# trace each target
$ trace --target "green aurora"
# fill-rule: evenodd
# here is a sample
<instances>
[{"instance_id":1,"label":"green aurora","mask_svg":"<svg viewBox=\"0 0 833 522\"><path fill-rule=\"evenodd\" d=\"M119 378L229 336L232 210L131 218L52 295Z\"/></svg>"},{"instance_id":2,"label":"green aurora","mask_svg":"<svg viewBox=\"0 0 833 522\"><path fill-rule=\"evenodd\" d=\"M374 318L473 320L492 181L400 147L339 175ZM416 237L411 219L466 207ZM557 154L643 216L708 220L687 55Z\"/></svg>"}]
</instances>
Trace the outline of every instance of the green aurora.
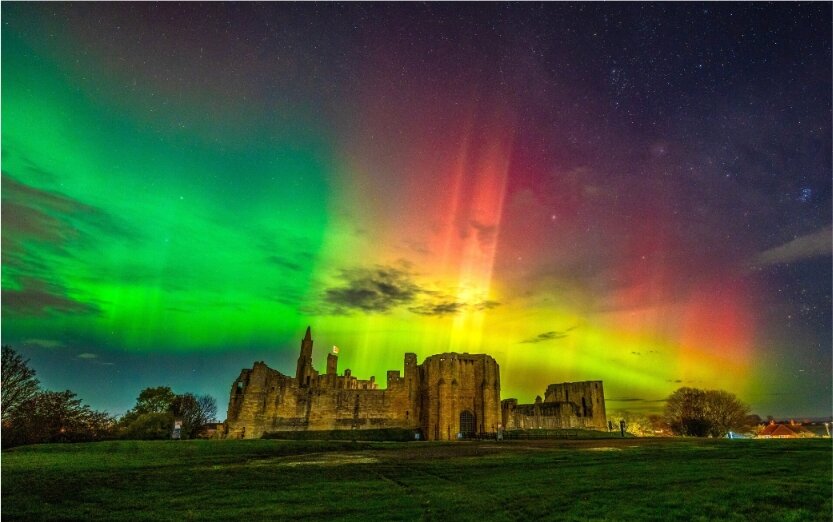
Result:
<instances>
[{"instance_id":1,"label":"green aurora","mask_svg":"<svg viewBox=\"0 0 833 522\"><path fill-rule=\"evenodd\" d=\"M642 36L678 80L658 80L648 72L596 62L598 52L624 64L622 35L600 44L585 29L608 19L601 5L581 15L559 5L498 15L499 7L354 6L85 4L2 4L2 341L23 351L48 387L72 389L95 407L124 412L142 387L162 385L216 396L222 405L238 369L261 359L280 371L291 371L304 328L312 324L318 367L331 344L341 347L340 368L384 382L385 370L401 368L404 351L424 356L450 350L491 353L501 365L504 398L531 399L552 382L602 378L612 409L654 410L679 385L729 389L747 400L760 415L829 415L831 410L830 241L830 26L800 32L784 23L786 49L759 42L728 42L734 57L702 64L699 56L718 56L717 45L680 35L686 16L664 13L674 22ZM727 36L761 26L772 17L829 20L829 4L750 13L723 28ZM628 6L614 6L620 19L635 21L640 15ZM649 102L632 90L639 81L657 93ZM770 154L775 137L786 145Z\"/></svg>"}]
</instances>

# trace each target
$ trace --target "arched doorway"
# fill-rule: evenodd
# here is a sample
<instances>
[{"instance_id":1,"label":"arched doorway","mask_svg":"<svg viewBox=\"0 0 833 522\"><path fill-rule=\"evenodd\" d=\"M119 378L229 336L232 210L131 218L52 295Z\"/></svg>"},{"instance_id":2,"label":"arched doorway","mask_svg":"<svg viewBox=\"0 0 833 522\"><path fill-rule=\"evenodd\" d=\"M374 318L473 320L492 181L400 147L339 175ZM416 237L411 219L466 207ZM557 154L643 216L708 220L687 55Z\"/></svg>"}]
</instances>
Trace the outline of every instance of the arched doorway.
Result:
<instances>
[{"instance_id":1,"label":"arched doorway","mask_svg":"<svg viewBox=\"0 0 833 522\"><path fill-rule=\"evenodd\" d=\"M475 433L475 418L473 414L468 410L464 410L460 415L460 432L464 438L469 438L474 437Z\"/></svg>"}]
</instances>

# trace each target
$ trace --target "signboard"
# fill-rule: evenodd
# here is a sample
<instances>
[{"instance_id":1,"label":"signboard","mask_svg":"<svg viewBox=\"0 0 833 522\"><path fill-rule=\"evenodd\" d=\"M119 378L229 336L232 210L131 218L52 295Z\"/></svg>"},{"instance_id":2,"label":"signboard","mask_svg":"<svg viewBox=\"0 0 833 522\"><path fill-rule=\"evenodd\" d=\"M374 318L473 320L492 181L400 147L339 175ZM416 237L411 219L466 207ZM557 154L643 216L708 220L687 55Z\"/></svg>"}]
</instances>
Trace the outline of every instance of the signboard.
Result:
<instances>
[{"instance_id":1,"label":"signboard","mask_svg":"<svg viewBox=\"0 0 833 522\"><path fill-rule=\"evenodd\" d=\"M334 355L338 355L339 351L339 349L338 347L334 345L332 348L332 352Z\"/></svg>"}]
</instances>

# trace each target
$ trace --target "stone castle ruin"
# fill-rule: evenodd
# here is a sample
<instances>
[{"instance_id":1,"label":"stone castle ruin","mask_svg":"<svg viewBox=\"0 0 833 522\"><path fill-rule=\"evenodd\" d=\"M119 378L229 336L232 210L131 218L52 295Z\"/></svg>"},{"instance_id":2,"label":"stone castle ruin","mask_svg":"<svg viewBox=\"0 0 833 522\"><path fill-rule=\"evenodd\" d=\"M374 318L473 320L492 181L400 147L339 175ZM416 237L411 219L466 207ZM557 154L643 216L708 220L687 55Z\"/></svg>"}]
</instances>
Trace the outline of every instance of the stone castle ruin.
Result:
<instances>
[{"instance_id":1,"label":"stone castle ruin","mask_svg":"<svg viewBox=\"0 0 833 522\"><path fill-rule=\"evenodd\" d=\"M338 375L338 353L328 353L326 373L320 374L312 365L313 340L308 326L301 347L294 377L287 376L257 361L251 369L243 369L232 385L225 431L226 438L259 438L265 433L285 431L312 430L400 428L418 430L426 440L449 440L498 432L502 429L561 428L607 429L602 382L550 384L543 401L539 398L532 405L518 405L515 399L500 400L500 382L499 365L487 354L447 353L430 356L418 365L415 353L405 353L403 374L398 370L387 371L387 389L379 389L374 377L364 381L353 377L349 369Z\"/></svg>"},{"instance_id":2,"label":"stone castle ruin","mask_svg":"<svg viewBox=\"0 0 833 522\"><path fill-rule=\"evenodd\" d=\"M606 415L602 381L587 381L552 384L547 388L544 400L538 395L534 404L519 405L517 399L507 399L502 402L502 417L504 426L507 430L522 429L553 429L572 428L603 429L606 425Z\"/></svg>"}]
</instances>

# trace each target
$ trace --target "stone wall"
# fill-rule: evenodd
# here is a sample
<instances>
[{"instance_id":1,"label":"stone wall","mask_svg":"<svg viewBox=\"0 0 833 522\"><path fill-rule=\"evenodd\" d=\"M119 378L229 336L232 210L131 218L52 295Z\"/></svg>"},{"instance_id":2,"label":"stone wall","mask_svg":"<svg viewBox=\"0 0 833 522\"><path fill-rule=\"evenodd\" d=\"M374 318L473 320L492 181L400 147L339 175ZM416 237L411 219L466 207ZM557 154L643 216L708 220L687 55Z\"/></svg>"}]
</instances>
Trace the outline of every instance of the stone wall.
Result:
<instances>
[{"instance_id":1,"label":"stone wall","mask_svg":"<svg viewBox=\"0 0 833 522\"><path fill-rule=\"evenodd\" d=\"M225 431L225 438L259 438L266 432L296 430L372 429L385 428L419 428L419 372L414 354L405 354L404 377L397 371L389 371L388 389L379 389L373 376L367 380L356 379L348 368L342 376L337 374L338 359L335 353L328 354L326 374L320 374L312 365L313 342L309 327L301 345L294 379L270 368L262 362L256 362L252 369L243 369L232 385Z\"/></svg>"},{"instance_id":2,"label":"stone wall","mask_svg":"<svg viewBox=\"0 0 833 522\"><path fill-rule=\"evenodd\" d=\"M420 386L423 404L421 423L425 435L428 440L454 440L464 431L462 424L464 412L470 415L471 429L468 434L488 432L495 433L500 422L500 390L499 367L492 357L482 354L472 355L468 354L446 353L429 357L420 366Z\"/></svg>"},{"instance_id":3,"label":"stone wall","mask_svg":"<svg viewBox=\"0 0 833 522\"><path fill-rule=\"evenodd\" d=\"M229 438L258 438L269 432L298 430L368 429L391 428L419 429L427 440L452 440L460 436L497 432L501 424L507 429L580 427L602 429L606 424L602 385L600 381L554 384L548 387L543 402L539 397L535 404L519 405L515 399L500 402L500 367L490 355L447 353L430 356L417 366L415 353L405 353L404 371L392 370L387 372L387 389L379 389L373 376L367 380L356 379L348 368L341 376L337 374L338 358L335 352L328 355L326 373L320 374L312 365L312 340L309 327L301 344L295 377L290 377L270 368L263 362L256 362L251 369L243 369L232 385L224 437Z\"/></svg>"},{"instance_id":4,"label":"stone wall","mask_svg":"<svg viewBox=\"0 0 833 522\"><path fill-rule=\"evenodd\" d=\"M561 429L568 428L607 429L607 424L602 381L577 382L552 384L547 388L544 400L539 396L533 404L518 404L517 399L508 399L501 402L503 424L506 430L521 429Z\"/></svg>"},{"instance_id":5,"label":"stone wall","mask_svg":"<svg viewBox=\"0 0 833 522\"><path fill-rule=\"evenodd\" d=\"M383 428L418 428L418 411L412 400L419 395L414 389L417 379L407 377L394 381L387 389L378 389L372 381L361 381L349 375L340 376L318 375L315 383L308 386L299 386L296 379L284 375L259 362L250 370L244 369L232 386L227 425L227 438L258 438L264 433L275 431Z\"/></svg>"}]
</instances>

